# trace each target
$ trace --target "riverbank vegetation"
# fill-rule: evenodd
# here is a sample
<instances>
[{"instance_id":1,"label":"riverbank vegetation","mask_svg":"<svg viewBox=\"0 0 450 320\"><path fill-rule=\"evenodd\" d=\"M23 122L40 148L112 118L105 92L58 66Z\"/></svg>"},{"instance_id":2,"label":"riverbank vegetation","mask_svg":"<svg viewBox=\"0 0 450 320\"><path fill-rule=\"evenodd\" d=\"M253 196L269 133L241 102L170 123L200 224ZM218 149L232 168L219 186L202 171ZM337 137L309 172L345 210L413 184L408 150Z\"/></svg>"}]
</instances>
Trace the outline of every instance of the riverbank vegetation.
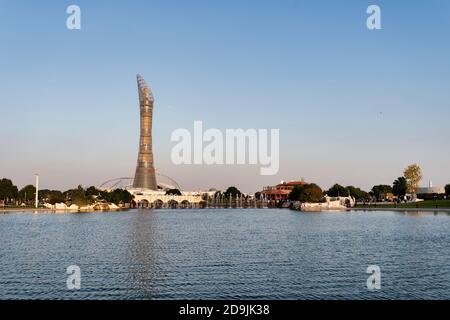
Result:
<instances>
[{"instance_id":1,"label":"riverbank vegetation","mask_svg":"<svg viewBox=\"0 0 450 320\"><path fill-rule=\"evenodd\" d=\"M407 167L404 171L402 176L393 181L392 185L382 184L376 185L368 192L353 186L343 186L339 184L335 184L329 189L322 192L320 187L315 184L307 184L295 187L291 192L288 197L290 201L295 201L317 203L321 202L325 196L336 198L339 197L353 197L361 207L378 207L385 206L388 208L396 207L401 208L450 208L450 183L445 188L445 193L418 193L419 189L419 184L422 178L421 168L418 165L414 164ZM311 190L315 190L313 194Z\"/></svg>"},{"instance_id":2,"label":"riverbank vegetation","mask_svg":"<svg viewBox=\"0 0 450 320\"><path fill-rule=\"evenodd\" d=\"M100 190L93 186L85 188L80 185L78 187L64 191L44 189L39 191L38 195L40 204L47 203L53 205L57 203L64 203L68 205L74 204L78 206L84 206L93 204L99 202L113 203L118 205L131 203L133 200L133 196L127 190L121 189L117 189L109 191ZM0 180L0 205L11 208L34 207L35 203L36 188L32 185L28 185L19 190L10 179L4 178Z\"/></svg>"},{"instance_id":3,"label":"riverbank vegetation","mask_svg":"<svg viewBox=\"0 0 450 320\"><path fill-rule=\"evenodd\" d=\"M306 185L297 186L293 189L289 195L289 200L291 201L310 202L317 203L322 201L323 196L323 192L321 188L317 185L315 184L304 184Z\"/></svg>"},{"instance_id":4,"label":"riverbank vegetation","mask_svg":"<svg viewBox=\"0 0 450 320\"><path fill-rule=\"evenodd\" d=\"M380 206L380 203L389 207L395 206L409 208L421 208L450 207L450 183L445 186L445 193L431 193L417 194L422 176L421 168L414 164L407 167L403 172L403 176L399 177L393 181L392 185L382 184L376 185L368 192L354 186L343 186L337 183L327 190L324 190L316 184L312 183L297 186L293 188L288 197L289 201L312 202L321 202L326 195L333 198L340 197L351 197L364 206ZM93 186L86 188L80 186L66 191L44 189L39 191L39 204L47 203L53 205L57 203L74 204L78 206L85 206L100 202L118 204L129 204L133 202L133 195L123 189L109 190L111 191L100 190ZM4 178L0 180L0 206L17 207L34 207L36 190L33 185L28 185L20 189L9 179ZM244 196L238 188L231 186L225 192L217 191L213 198L228 199L236 199ZM181 195L181 191L177 189L167 190L167 195ZM262 191L255 193L255 199L261 199L263 195ZM203 194L204 200L208 199L209 195ZM424 201L415 201L416 198Z\"/></svg>"}]
</instances>

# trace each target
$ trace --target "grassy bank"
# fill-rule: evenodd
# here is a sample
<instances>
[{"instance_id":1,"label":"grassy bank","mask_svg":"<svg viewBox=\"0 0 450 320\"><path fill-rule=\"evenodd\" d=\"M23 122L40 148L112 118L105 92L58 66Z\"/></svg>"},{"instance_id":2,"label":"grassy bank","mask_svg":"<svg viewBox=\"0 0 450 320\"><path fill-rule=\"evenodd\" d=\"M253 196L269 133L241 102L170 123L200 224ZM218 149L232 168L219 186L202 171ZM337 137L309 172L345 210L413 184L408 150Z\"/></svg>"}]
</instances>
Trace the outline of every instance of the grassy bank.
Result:
<instances>
[{"instance_id":1,"label":"grassy bank","mask_svg":"<svg viewBox=\"0 0 450 320\"><path fill-rule=\"evenodd\" d=\"M427 201L412 203L403 203L399 204L393 203L388 203L369 205L357 205L356 208L387 208L385 209L394 208L400 208L411 209L415 208L420 209L430 209L437 208L450 209L450 200L429 200L431 201Z\"/></svg>"}]
</instances>

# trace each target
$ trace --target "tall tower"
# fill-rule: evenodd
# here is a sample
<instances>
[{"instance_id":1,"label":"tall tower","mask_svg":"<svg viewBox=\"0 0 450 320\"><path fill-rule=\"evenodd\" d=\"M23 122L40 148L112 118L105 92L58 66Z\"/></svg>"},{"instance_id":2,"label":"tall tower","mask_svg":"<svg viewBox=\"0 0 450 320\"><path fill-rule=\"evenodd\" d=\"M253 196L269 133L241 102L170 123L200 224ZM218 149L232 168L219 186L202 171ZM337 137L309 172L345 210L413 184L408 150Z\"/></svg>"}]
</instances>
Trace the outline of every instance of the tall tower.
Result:
<instances>
[{"instance_id":1,"label":"tall tower","mask_svg":"<svg viewBox=\"0 0 450 320\"><path fill-rule=\"evenodd\" d=\"M133 184L133 188L139 188L157 190L157 186L154 165L152 147L152 129L153 107L154 99L150 88L146 83L142 76L137 75L137 79L140 107L140 141L138 157L136 171Z\"/></svg>"}]
</instances>

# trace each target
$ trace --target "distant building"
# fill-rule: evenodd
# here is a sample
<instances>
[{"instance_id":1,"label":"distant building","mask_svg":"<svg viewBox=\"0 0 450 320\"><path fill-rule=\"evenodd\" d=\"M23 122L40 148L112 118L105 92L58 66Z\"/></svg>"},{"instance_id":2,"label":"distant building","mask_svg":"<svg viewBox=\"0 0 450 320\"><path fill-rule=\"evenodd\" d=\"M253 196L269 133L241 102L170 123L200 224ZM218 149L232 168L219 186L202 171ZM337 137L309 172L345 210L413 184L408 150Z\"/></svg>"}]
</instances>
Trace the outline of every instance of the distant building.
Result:
<instances>
[{"instance_id":1,"label":"distant building","mask_svg":"<svg viewBox=\"0 0 450 320\"><path fill-rule=\"evenodd\" d=\"M140 109L140 140L138 156L135 174L134 178L131 178L132 184L125 187L134 197L134 201L138 207L145 208L157 208L168 207L172 208L179 207L185 208L198 206L202 200L203 192L191 192L183 191L173 179L161 174L157 174L154 165L152 133L154 97L151 89L147 84L142 76L137 75L137 81ZM100 186L100 190L113 190L124 181L130 180L129 177L112 179L107 181ZM167 190L176 189L180 190L181 195L173 195L167 194ZM161 178L167 179L169 183L162 183ZM208 195L213 194L212 190Z\"/></svg>"},{"instance_id":2,"label":"distant building","mask_svg":"<svg viewBox=\"0 0 450 320\"><path fill-rule=\"evenodd\" d=\"M307 184L303 179L300 181L293 181L287 182L283 181L282 180L280 184L274 186L270 186L264 187L262 192L261 193L262 197L263 197L267 200L274 201L287 200L292 190L297 186L299 186Z\"/></svg>"},{"instance_id":3,"label":"distant building","mask_svg":"<svg viewBox=\"0 0 450 320\"><path fill-rule=\"evenodd\" d=\"M133 186L134 188L138 188L154 190L158 190L153 159L152 140L152 130L153 108L154 98L151 89L146 83L142 76L138 75L137 78L138 89L140 105L140 141L137 165Z\"/></svg>"},{"instance_id":4,"label":"distant building","mask_svg":"<svg viewBox=\"0 0 450 320\"><path fill-rule=\"evenodd\" d=\"M424 187L420 188L419 189L417 193L420 194L445 194L445 188L443 187L433 187L432 181L430 181L428 187Z\"/></svg>"}]
</instances>

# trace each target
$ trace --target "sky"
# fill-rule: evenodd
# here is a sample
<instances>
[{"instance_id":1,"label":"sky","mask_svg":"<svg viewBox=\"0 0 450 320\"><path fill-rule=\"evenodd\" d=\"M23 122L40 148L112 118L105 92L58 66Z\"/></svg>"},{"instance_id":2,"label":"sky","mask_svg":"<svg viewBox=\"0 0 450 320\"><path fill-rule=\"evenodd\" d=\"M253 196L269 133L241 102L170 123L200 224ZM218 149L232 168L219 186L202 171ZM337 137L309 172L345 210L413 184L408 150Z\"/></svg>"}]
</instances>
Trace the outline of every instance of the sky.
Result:
<instances>
[{"instance_id":1,"label":"sky","mask_svg":"<svg viewBox=\"0 0 450 320\"><path fill-rule=\"evenodd\" d=\"M158 171L175 179L183 189L194 190L235 186L246 192L256 192L264 186L303 178L326 189L335 183L358 186L366 190L377 184L392 184L408 164L417 163L423 168L423 186L431 179L436 187L450 183L450 125L450 2L445 0L389 1L299 1L230 0L224 1L0 1L0 177L9 177L20 187L34 182L34 174L39 173L42 188L65 190L78 185L99 185L112 177L133 177L137 158L139 130L139 108L135 74L142 74L155 95L153 135L155 165ZM170 156L174 144L170 134L180 127L192 131L195 120L203 121L204 128L233 129L280 129L280 171L274 176L260 176L260 165L174 165ZM382 30L368 30L366 8L374 3L381 8ZM81 8L81 30L68 30L66 8L74 3Z\"/></svg>"}]
</instances>

